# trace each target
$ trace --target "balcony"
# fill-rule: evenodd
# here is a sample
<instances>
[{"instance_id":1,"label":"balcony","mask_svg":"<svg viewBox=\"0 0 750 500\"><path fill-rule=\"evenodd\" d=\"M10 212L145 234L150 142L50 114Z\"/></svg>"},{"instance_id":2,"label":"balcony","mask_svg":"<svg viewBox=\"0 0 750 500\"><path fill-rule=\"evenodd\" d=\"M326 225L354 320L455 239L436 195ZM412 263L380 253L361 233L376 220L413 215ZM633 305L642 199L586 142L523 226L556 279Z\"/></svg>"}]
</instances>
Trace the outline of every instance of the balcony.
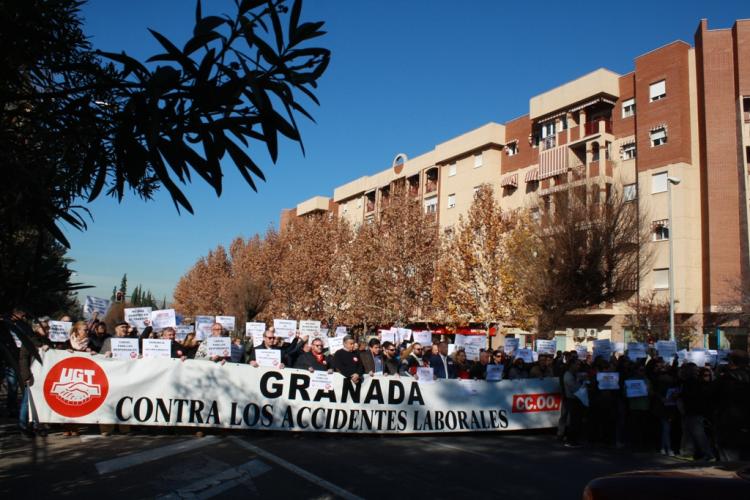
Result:
<instances>
[{"instance_id":1,"label":"balcony","mask_svg":"<svg viewBox=\"0 0 750 500\"><path fill-rule=\"evenodd\" d=\"M746 123L750 123L750 111L746 111L742 114L744 114L744 122Z\"/></svg>"},{"instance_id":2,"label":"balcony","mask_svg":"<svg viewBox=\"0 0 750 500\"><path fill-rule=\"evenodd\" d=\"M553 135L540 139L540 147L542 151L545 150L550 149L556 146L556 137Z\"/></svg>"},{"instance_id":3,"label":"balcony","mask_svg":"<svg viewBox=\"0 0 750 500\"><path fill-rule=\"evenodd\" d=\"M425 189L425 193L431 193L436 191L438 183L437 184L437 179L428 179L426 182Z\"/></svg>"},{"instance_id":4,"label":"balcony","mask_svg":"<svg viewBox=\"0 0 750 500\"><path fill-rule=\"evenodd\" d=\"M602 133L612 133L612 124L611 120L600 119L600 120L585 123L585 135L587 136ZM600 123L604 121L604 129L602 130Z\"/></svg>"}]
</instances>

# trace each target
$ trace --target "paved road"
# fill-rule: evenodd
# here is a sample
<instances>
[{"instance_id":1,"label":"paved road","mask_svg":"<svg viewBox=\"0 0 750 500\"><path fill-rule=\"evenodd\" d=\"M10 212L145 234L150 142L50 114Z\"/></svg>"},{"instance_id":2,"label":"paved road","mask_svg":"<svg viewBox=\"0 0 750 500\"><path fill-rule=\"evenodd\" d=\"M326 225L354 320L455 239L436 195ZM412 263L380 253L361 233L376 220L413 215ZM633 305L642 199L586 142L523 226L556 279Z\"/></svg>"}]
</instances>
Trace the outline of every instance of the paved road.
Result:
<instances>
[{"instance_id":1,"label":"paved road","mask_svg":"<svg viewBox=\"0 0 750 500\"><path fill-rule=\"evenodd\" d=\"M639 454L602 448L566 449L547 433L501 433L474 435L392 436L387 437L266 432L215 434L200 438L187 431L163 434L134 431L127 435L100 436L93 431L80 437L65 437L59 432L31 440L21 437L9 423L0 427L0 497L4 498L131 498L315 498L501 498L580 499L583 486L594 477L626 470L675 466L676 460L653 454Z\"/></svg>"}]
</instances>

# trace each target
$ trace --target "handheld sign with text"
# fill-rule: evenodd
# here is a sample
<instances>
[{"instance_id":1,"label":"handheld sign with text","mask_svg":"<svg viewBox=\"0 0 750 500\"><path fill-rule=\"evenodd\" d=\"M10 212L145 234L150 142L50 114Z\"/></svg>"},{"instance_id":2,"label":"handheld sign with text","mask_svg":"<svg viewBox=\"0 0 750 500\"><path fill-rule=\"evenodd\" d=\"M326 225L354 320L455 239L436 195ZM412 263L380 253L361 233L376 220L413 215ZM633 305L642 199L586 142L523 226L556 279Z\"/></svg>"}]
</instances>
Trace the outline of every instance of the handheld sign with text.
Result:
<instances>
[{"instance_id":1,"label":"handheld sign with text","mask_svg":"<svg viewBox=\"0 0 750 500\"><path fill-rule=\"evenodd\" d=\"M195 318L196 336L196 340L202 341L211 336L211 328L214 322L214 316L197 315Z\"/></svg>"},{"instance_id":2,"label":"handheld sign with text","mask_svg":"<svg viewBox=\"0 0 750 500\"><path fill-rule=\"evenodd\" d=\"M413 331L412 333L414 342L418 342L424 346L428 346L428 347L432 345L432 332L428 330L429 331Z\"/></svg>"},{"instance_id":3,"label":"handheld sign with text","mask_svg":"<svg viewBox=\"0 0 750 500\"><path fill-rule=\"evenodd\" d=\"M111 301L106 299L89 296L87 296L85 302L83 310L84 316L87 319L92 319L94 311L98 313L98 318L103 319L106 315L111 305Z\"/></svg>"},{"instance_id":4,"label":"handheld sign with text","mask_svg":"<svg viewBox=\"0 0 750 500\"><path fill-rule=\"evenodd\" d=\"M158 331L168 327L176 328L176 324L175 309L165 309L163 310L156 310L151 312L151 321L153 329Z\"/></svg>"},{"instance_id":5,"label":"handheld sign with text","mask_svg":"<svg viewBox=\"0 0 750 500\"><path fill-rule=\"evenodd\" d=\"M299 331L302 336L308 336L310 339L318 336L320 331L321 321L305 320L301 320L299 323Z\"/></svg>"},{"instance_id":6,"label":"handheld sign with text","mask_svg":"<svg viewBox=\"0 0 750 500\"><path fill-rule=\"evenodd\" d=\"M348 330L346 326L337 326L335 330L335 336L338 337L342 337L347 335L348 334Z\"/></svg>"},{"instance_id":7,"label":"handheld sign with text","mask_svg":"<svg viewBox=\"0 0 750 500\"><path fill-rule=\"evenodd\" d=\"M145 322L151 319L152 307L140 307L136 308L124 308L124 319L128 324L141 330L147 327L146 326Z\"/></svg>"},{"instance_id":8,"label":"handheld sign with text","mask_svg":"<svg viewBox=\"0 0 750 500\"><path fill-rule=\"evenodd\" d=\"M142 350L143 359L152 358L171 358L171 340L163 339L143 339Z\"/></svg>"},{"instance_id":9,"label":"handheld sign with text","mask_svg":"<svg viewBox=\"0 0 750 500\"><path fill-rule=\"evenodd\" d=\"M223 328L227 331L233 332L236 329L235 318L234 316L216 316L215 322L221 324Z\"/></svg>"},{"instance_id":10,"label":"handheld sign with text","mask_svg":"<svg viewBox=\"0 0 750 500\"><path fill-rule=\"evenodd\" d=\"M276 368L281 362L281 351L277 349L256 349L255 351L256 361L259 366Z\"/></svg>"},{"instance_id":11,"label":"handheld sign with text","mask_svg":"<svg viewBox=\"0 0 750 500\"><path fill-rule=\"evenodd\" d=\"M176 334L175 339L179 341L183 341L188 335L194 332L194 327L191 325L178 325L175 329Z\"/></svg>"},{"instance_id":12,"label":"handheld sign with text","mask_svg":"<svg viewBox=\"0 0 750 500\"><path fill-rule=\"evenodd\" d=\"M464 340L464 349L466 353L467 359L471 361L475 361L479 360L480 351L486 344L486 340L484 336L478 335L474 335L470 336L466 336Z\"/></svg>"},{"instance_id":13,"label":"handheld sign with text","mask_svg":"<svg viewBox=\"0 0 750 500\"><path fill-rule=\"evenodd\" d=\"M450 356L455 352L457 348L455 344L451 343L449 344L448 345L448 356Z\"/></svg>"},{"instance_id":14,"label":"handheld sign with text","mask_svg":"<svg viewBox=\"0 0 750 500\"><path fill-rule=\"evenodd\" d=\"M611 359L613 347L609 339L601 339L599 340L593 340L593 354L594 358L601 357L607 360Z\"/></svg>"},{"instance_id":15,"label":"handheld sign with text","mask_svg":"<svg viewBox=\"0 0 750 500\"><path fill-rule=\"evenodd\" d=\"M295 320L273 319L275 332L276 337L280 337L285 339L289 341L294 338L297 328L297 321Z\"/></svg>"},{"instance_id":16,"label":"handheld sign with text","mask_svg":"<svg viewBox=\"0 0 750 500\"><path fill-rule=\"evenodd\" d=\"M520 339L518 338L505 338L504 343L504 351L506 354L513 355L515 354L519 347L519 343Z\"/></svg>"},{"instance_id":17,"label":"handheld sign with text","mask_svg":"<svg viewBox=\"0 0 750 500\"><path fill-rule=\"evenodd\" d=\"M613 350L615 354L624 355L626 347L624 342L615 342L611 343L613 347Z\"/></svg>"},{"instance_id":18,"label":"handheld sign with text","mask_svg":"<svg viewBox=\"0 0 750 500\"><path fill-rule=\"evenodd\" d=\"M662 358L665 362L670 363L674 358L676 354L677 350L676 342L674 341L660 340L656 342L656 348L658 356Z\"/></svg>"},{"instance_id":19,"label":"handheld sign with text","mask_svg":"<svg viewBox=\"0 0 750 500\"><path fill-rule=\"evenodd\" d=\"M412 339L413 332L411 329L405 328L398 328L398 333L400 338L400 342L409 341Z\"/></svg>"},{"instance_id":20,"label":"handheld sign with text","mask_svg":"<svg viewBox=\"0 0 750 500\"><path fill-rule=\"evenodd\" d=\"M501 381L504 367L501 365L492 364L488 364L486 368L486 381Z\"/></svg>"},{"instance_id":21,"label":"handheld sign with text","mask_svg":"<svg viewBox=\"0 0 750 500\"><path fill-rule=\"evenodd\" d=\"M343 337L328 337L328 345L329 351L331 355L343 347Z\"/></svg>"},{"instance_id":22,"label":"handheld sign with text","mask_svg":"<svg viewBox=\"0 0 750 500\"><path fill-rule=\"evenodd\" d=\"M119 338L113 337L110 339L111 347L112 357L116 359L134 359L138 358L139 352L139 346L138 339L128 338Z\"/></svg>"},{"instance_id":23,"label":"handheld sign with text","mask_svg":"<svg viewBox=\"0 0 750 500\"><path fill-rule=\"evenodd\" d=\"M586 346L584 345L579 345L575 347L575 350L577 354L579 359L584 360L587 358L588 354L588 350Z\"/></svg>"},{"instance_id":24,"label":"handheld sign with text","mask_svg":"<svg viewBox=\"0 0 750 500\"><path fill-rule=\"evenodd\" d=\"M252 341L254 346L259 346L263 345L264 341L264 337L265 331L261 331L263 332L253 332L252 335Z\"/></svg>"},{"instance_id":25,"label":"handheld sign with text","mask_svg":"<svg viewBox=\"0 0 750 500\"><path fill-rule=\"evenodd\" d=\"M626 380L624 381L626 392L626 397L629 398L644 397L648 396L648 391L647 386L645 380L639 379L634 379L630 380Z\"/></svg>"},{"instance_id":26,"label":"handheld sign with text","mask_svg":"<svg viewBox=\"0 0 750 500\"><path fill-rule=\"evenodd\" d=\"M456 334L455 336L454 343L457 349L463 349L465 345L466 340L466 336L462 334Z\"/></svg>"},{"instance_id":27,"label":"handheld sign with text","mask_svg":"<svg viewBox=\"0 0 750 500\"><path fill-rule=\"evenodd\" d=\"M710 366L714 367L717 365L718 361L718 352L719 351L710 349L706 351L707 361L707 362Z\"/></svg>"},{"instance_id":28,"label":"handheld sign with text","mask_svg":"<svg viewBox=\"0 0 750 500\"><path fill-rule=\"evenodd\" d=\"M728 350L721 349L717 351L717 361L719 365L728 364L729 359L728 358L729 354L729 350Z\"/></svg>"},{"instance_id":29,"label":"handheld sign with text","mask_svg":"<svg viewBox=\"0 0 750 500\"><path fill-rule=\"evenodd\" d=\"M388 341L394 344L398 344L398 342L396 338L398 334L395 332L387 330L380 330L380 337L381 343Z\"/></svg>"},{"instance_id":30,"label":"handheld sign with text","mask_svg":"<svg viewBox=\"0 0 750 500\"><path fill-rule=\"evenodd\" d=\"M525 363L532 363L534 362L532 350L527 348L521 348L523 349L518 349L516 352L515 357L518 358L522 359Z\"/></svg>"},{"instance_id":31,"label":"handheld sign with text","mask_svg":"<svg viewBox=\"0 0 750 500\"><path fill-rule=\"evenodd\" d=\"M556 354L557 346L557 341L553 339L554 340L546 340L540 339L536 341L537 349L538 354L549 354L554 356Z\"/></svg>"},{"instance_id":32,"label":"handheld sign with text","mask_svg":"<svg viewBox=\"0 0 750 500\"><path fill-rule=\"evenodd\" d=\"M334 375L321 370L315 370L310 376L310 388L313 390L318 390L329 391L333 389L334 383Z\"/></svg>"},{"instance_id":33,"label":"handheld sign with text","mask_svg":"<svg viewBox=\"0 0 750 500\"><path fill-rule=\"evenodd\" d=\"M48 321L49 331L49 340L53 342L65 342L69 340L69 336L72 328L72 322L54 321Z\"/></svg>"},{"instance_id":34,"label":"handheld sign with text","mask_svg":"<svg viewBox=\"0 0 750 500\"><path fill-rule=\"evenodd\" d=\"M434 373L432 367L417 367L416 371L416 375L418 379L419 383L423 384L428 383L434 383Z\"/></svg>"},{"instance_id":35,"label":"handheld sign with text","mask_svg":"<svg viewBox=\"0 0 750 500\"><path fill-rule=\"evenodd\" d=\"M231 339L228 337L209 337L206 339L208 354L210 356L227 357L231 357Z\"/></svg>"},{"instance_id":36,"label":"handheld sign with text","mask_svg":"<svg viewBox=\"0 0 750 500\"><path fill-rule=\"evenodd\" d=\"M259 344L255 343L256 335L260 335L262 342L262 336L266 329L266 324L263 322L246 322L245 333L245 337L252 337L254 342L254 346Z\"/></svg>"},{"instance_id":37,"label":"handheld sign with text","mask_svg":"<svg viewBox=\"0 0 750 500\"><path fill-rule=\"evenodd\" d=\"M632 342L627 345L628 356L632 361L636 361L639 359L647 358L646 347L645 343L637 342Z\"/></svg>"},{"instance_id":38,"label":"handheld sign with text","mask_svg":"<svg viewBox=\"0 0 750 500\"><path fill-rule=\"evenodd\" d=\"M619 372L598 372L597 375L597 381L599 390L619 390Z\"/></svg>"},{"instance_id":39,"label":"handheld sign with text","mask_svg":"<svg viewBox=\"0 0 750 500\"><path fill-rule=\"evenodd\" d=\"M686 362L694 363L700 368L704 367L707 361L706 351L697 349L692 350L687 352L686 357Z\"/></svg>"}]
</instances>

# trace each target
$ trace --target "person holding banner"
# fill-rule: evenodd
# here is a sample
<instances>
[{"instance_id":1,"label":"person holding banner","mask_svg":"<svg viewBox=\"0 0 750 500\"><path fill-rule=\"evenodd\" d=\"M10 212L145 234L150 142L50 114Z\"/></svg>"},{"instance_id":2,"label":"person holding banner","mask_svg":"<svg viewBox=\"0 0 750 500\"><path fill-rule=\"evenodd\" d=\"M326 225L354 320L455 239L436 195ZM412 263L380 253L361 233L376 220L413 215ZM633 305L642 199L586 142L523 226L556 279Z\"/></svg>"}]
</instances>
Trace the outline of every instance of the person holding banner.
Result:
<instances>
[{"instance_id":1,"label":"person holding banner","mask_svg":"<svg viewBox=\"0 0 750 500\"><path fill-rule=\"evenodd\" d=\"M430 367L434 369L434 374L437 379L456 379L456 373L454 360L448 356L448 342L442 341L437 344L438 354L431 357L429 361Z\"/></svg>"},{"instance_id":2,"label":"person holding banner","mask_svg":"<svg viewBox=\"0 0 750 500\"><path fill-rule=\"evenodd\" d=\"M208 342L204 340L197 349L194 359L199 360L211 360L209 361L224 363L231 359L231 355L225 356L209 355ZM228 333L220 323L216 322L211 326L211 337L227 337Z\"/></svg>"},{"instance_id":3,"label":"person holding banner","mask_svg":"<svg viewBox=\"0 0 750 500\"><path fill-rule=\"evenodd\" d=\"M372 376L376 373L384 373L384 361L380 339L375 338L371 338L368 344L368 348L361 353L362 362L365 372Z\"/></svg>"},{"instance_id":4,"label":"person holding banner","mask_svg":"<svg viewBox=\"0 0 750 500\"><path fill-rule=\"evenodd\" d=\"M161 339L166 340L170 340L171 358L178 359L185 361L187 358L182 346L175 341L176 336L176 332L175 328L171 327L166 327L161 333Z\"/></svg>"},{"instance_id":5,"label":"person holding banner","mask_svg":"<svg viewBox=\"0 0 750 500\"><path fill-rule=\"evenodd\" d=\"M69 352L82 352L96 354L96 352L90 346L90 340L87 329L87 323L83 321L78 321L73 326L69 337L68 348Z\"/></svg>"},{"instance_id":6,"label":"person holding banner","mask_svg":"<svg viewBox=\"0 0 750 500\"><path fill-rule=\"evenodd\" d=\"M285 366L283 361L286 357L286 349L282 348L277 342L277 338L275 334L275 329L272 327L264 332L263 339L263 343L259 346L256 347L250 355L250 358L247 363L254 367L258 367L259 365L256 359L256 350L267 349L277 350L281 351L281 356L282 362L279 362L278 369L283 369Z\"/></svg>"},{"instance_id":7,"label":"person holding banner","mask_svg":"<svg viewBox=\"0 0 750 500\"><path fill-rule=\"evenodd\" d=\"M311 345L311 350L303 353L299 355L294 365L294 368L301 369L305 369L311 372L318 371L327 371L332 374L331 362L330 357L324 354L324 345L322 339L318 338L313 338Z\"/></svg>"},{"instance_id":8,"label":"person holding banner","mask_svg":"<svg viewBox=\"0 0 750 500\"><path fill-rule=\"evenodd\" d=\"M452 354L453 362L454 366L455 378L467 380L471 378L470 373L470 368L466 353L464 349L458 349Z\"/></svg>"},{"instance_id":9,"label":"person holding banner","mask_svg":"<svg viewBox=\"0 0 750 500\"><path fill-rule=\"evenodd\" d=\"M423 357L423 347L419 342L414 342L411 346L406 348L402 353L399 374L402 375L410 374L412 376L416 376L416 369L419 367L424 367L429 366L429 364L426 357Z\"/></svg>"},{"instance_id":10,"label":"person holding banner","mask_svg":"<svg viewBox=\"0 0 750 500\"><path fill-rule=\"evenodd\" d=\"M511 380L521 379L525 379L529 378L529 372L524 361L521 357L517 357L513 359L513 362L509 370L507 378Z\"/></svg>"},{"instance_id":11,"label":"person holding banner","mask_svg":"<svg viewBox=\"0 0 750 500\"><path fill-rule=\"evenodd\" d=\"M98 353L103 353L107 351L102 351L103 343L112 336L107 331L107 327L105 323L101 322L97 322L90 326L89 327L89 344L92 350Z\"/></svg>"},{"instance_id":12,"label":"person holding banner","mask_svg":"<svg viewBox=\"0 0 750 500\"><path fill-rule=\"evenodd\" d=\"M529 374L529 378L540 378L553 377L554 373L552 365L553 363L553 358L551 354L539 354L538 358L538 362L530 369Z\"/></svg>"},{"instance_id":13,"label":"person holding banner","mask_svg":"<svg viewBox=\"0 0 750 500\"><path fill-rule=\"evenodd\" d=\"M199 343L196 339L196 335L195 331L194 331L187 334L185 338L181 342L177 341L181 346L184 355L189 359L194 359L197 350L199 346Z\"/></svg>"},{"instance_id":14,"label":"person holding banner","mask_svg":"<svg viewBox=\"0 0 750 500\"><path fill-rule=\"evenodd\" d=\"M129 337L129 325L124 322L119 322L115 327L115 333L114 337L119 338L125 338ZM99 352L104 354L107 357L112 357L112 341L111 343L112 336L105 339Z\"/></svg>"},{"instance_id":15,"label":"person holding banner","mask_svg":"<svg viewBox=\"0 0 750 500\"><path fill-rule=\"evenodd\" d=\"M399 365L396 357L397 355L397 349L396 345L389 341L387 341L382 343L382 350L384 358L384 375L397 375L399 372Z\"/></svg>"},{"instance_id":16,"label":"person holding banner","mask_svg":"<svg viewBox=\"0 0 750 500\"><path fill-rule=\"evenodd\" d=\"M486 378L487 367L490 363L491 356L491 352L486 350L481 350L479 356L479 360L472 365L470 372L470 378L477 380L485 380Z\"/></svg>"},{"instance_id":17,"label":"person holding banner","mask_svg":"<svg viewBox=\"0 0 750 500\"><path fill-rule=\"evenodd\" d=\"M356 384L360 382L364 373L364 367L361 358L361 353L356 349L357 345L353 338L347 334L343 339L343 348L336 351L332 358L332 363L334 370L340 373L345 377L350 378L352 382Z\"/></svg>"}]
</instances>

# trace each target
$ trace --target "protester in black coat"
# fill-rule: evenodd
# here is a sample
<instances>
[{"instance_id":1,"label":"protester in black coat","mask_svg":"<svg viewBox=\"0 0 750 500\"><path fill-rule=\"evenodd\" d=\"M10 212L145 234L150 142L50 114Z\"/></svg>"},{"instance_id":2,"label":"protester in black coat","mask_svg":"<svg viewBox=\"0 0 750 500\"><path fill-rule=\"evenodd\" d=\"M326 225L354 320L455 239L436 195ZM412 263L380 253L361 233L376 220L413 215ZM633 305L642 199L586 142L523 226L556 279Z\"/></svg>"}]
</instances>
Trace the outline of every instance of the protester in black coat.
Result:
<instances>
[{"instance_id":1,"label":"protester in black coat","mask_svg":"<svg viewBox=\"0 0 750 500\"><path fill-rule=\"evenodd\" d=\"M364 373L364 367L361 358L361 353L355 349L356 344L351 336L348 335L343 338L343 348L337 351L333 356L332 363L334 370L351 379L353 382L358 383Z\"/></svg>"}]
</instances>

